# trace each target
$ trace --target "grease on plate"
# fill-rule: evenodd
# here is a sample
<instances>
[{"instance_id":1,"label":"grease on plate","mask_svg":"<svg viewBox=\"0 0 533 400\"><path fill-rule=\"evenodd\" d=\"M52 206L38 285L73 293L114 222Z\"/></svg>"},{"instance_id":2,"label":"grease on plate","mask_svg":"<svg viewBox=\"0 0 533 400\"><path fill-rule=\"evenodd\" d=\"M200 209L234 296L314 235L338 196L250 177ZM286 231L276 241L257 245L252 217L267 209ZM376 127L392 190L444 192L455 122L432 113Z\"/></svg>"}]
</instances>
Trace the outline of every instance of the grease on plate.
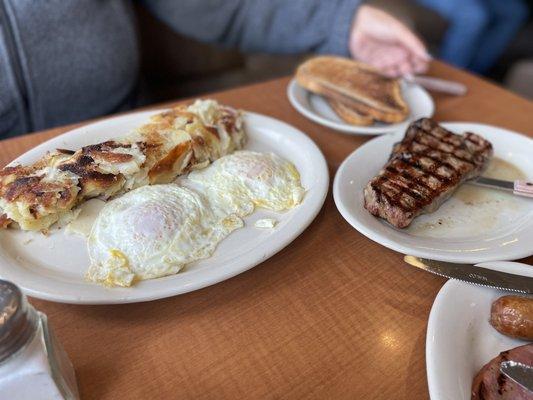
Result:
<instances>
[{"instance_id":1,"label":"grease on plate","mask_svg":"<svg viewBox=\"0 0 533 400\"><path fill-rule=\"evenodd\" d=\"M438 238L464 238L476 236L488 231L496 232L505 227L519 222L532 208L532 201L514 195L509 192L464 183L435 213L422 215L415 219L407 231L413 236L426 236ZM525 173L514 165L499 158L494 158L482 176L507 180L526 179Z\"/></svg>"}]
</instances>

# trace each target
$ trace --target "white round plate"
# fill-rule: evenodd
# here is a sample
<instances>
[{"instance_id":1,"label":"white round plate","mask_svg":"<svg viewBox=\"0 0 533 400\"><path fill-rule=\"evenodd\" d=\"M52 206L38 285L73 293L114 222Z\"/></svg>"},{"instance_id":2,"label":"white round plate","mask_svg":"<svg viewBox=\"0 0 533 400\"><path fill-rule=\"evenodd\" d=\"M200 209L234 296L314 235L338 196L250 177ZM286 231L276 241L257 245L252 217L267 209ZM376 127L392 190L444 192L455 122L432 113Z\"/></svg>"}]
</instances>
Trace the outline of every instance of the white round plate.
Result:
<instances>
[{"instance_id":1,"label":"white round plate","mask_svg":"<svg viewBox=\"0 0 533 400\"><path fill-rule=\"evenodd\" d=\"M432 400L470 400L470 394L473 378L482 367L501 352L526 344L526 342L508 337L497 332L489 323L491 303L498 298L513 293L472 285L450 279L441 289L435 300L429 317L426 341L426 362L429 392ZM533 266L510 262L494 262L483 264L483 267L519 274L533 276Z\"/></svg>"},{"instance_id":2,"label":"white round plate","mask_svg":"<svg viewBox=\"0 0 533 400\"><path fill-rule=\"evenodd\" d=\"M189 265L186 270L175 275L141 282L130 288L107 288L83 280L89 264L85 238L66 234L62 230L54 230L47 238L42 234L11 229L0 231L0 277L16 282L30 296L58 302L92 304L126 303L152 300L189 292L225 280L251 268L272 256L293 241L313 220L321 208L327 194L329 177L326 162L320 150L308 136L291 126L275 119L252 113L245 113L245 126L248 138L246 149L275 153L293 162L301 174L302 185L307 191L303 203L294 209L281 214L260 209L245 219L245 227L234 232L220 244L212 257ZM146 122L148 117L162 110L136 113L112 118L76 129L43 143L16 159L13 163L28 164L38 159L47 151L57 148L76 149L89 144L103 141L123 135ZM272 229L259 229L254 227L254 221L267 217L275 218L280 222Z\"/></svg>"},{"instance_id":3,"label":"white round plate","mask_svg":"<svg viewBox=\"0 0 533 400\"><path fill-rule=\"evenodd\" d=\"M393 124L377 123L370 126L362 126L352 125L345 122L334 112L323 97L310 92L298 85L295 79L292 79L287 88L287 95L292 105L295 109L306 117L317 123L338 131L351 134L370 135L379 135L405 129L411 121L424 117L430 117L433 115L435 108L433 100L427 91L418 85L402 81L401 84L403 96L410 108L410 114L406 120L402 122Z\"/></svg>"},{"instance_id":4,"label":"white round plate","mask_svg":"<svg viewBox=\"0 0 533 400\"><path fill-rule=\"evenodd\" d=\"M366 143L351 154L342 164L336 173L333 189L335 203L342 216L357 230L372 240L401 253L444 261L471 263L490 261L519 259L533 254L533 199L516 196L506 192L464 184L434 213L418 216L407 229L397 229L384 221L371 215L364 207L363 190L370 179L374 177L388 160L393 144L402 139L404 132L377 138ZM533 139L504 129L486 125L470 123L443 123L444 127L456 133L468 131L478 133L493 143L494 157L484 175L511 180L518 178L533 180Z\"/></svg>"}]
</instances>

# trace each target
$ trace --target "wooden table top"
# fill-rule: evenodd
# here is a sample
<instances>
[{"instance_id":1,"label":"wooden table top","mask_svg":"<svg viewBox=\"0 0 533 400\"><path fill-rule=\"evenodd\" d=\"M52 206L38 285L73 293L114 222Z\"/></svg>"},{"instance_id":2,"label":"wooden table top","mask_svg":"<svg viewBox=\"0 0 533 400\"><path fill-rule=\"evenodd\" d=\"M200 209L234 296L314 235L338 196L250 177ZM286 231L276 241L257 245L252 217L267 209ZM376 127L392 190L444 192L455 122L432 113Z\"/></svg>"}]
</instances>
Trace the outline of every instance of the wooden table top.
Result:
<instances>
[{"instance_id":1,"label":"wooden table top","mask_svg":"<svg viewBox=\"0 0 533 400\"><path fill-rule=\"evenodd\" d=\"M249 271L224 282L184 295L146 303L105 306L66 305L31 299L32 303L47 314L57 335L69 354L76 370L82 399L115 399L196 398L206 399L243 398L428 399L425 362L425 339L428 315L435 296L446 280L406 266L402 261L402 256L371 241L350 227L336 210L330 190L323 209L305 232L281 252ZM497 125L533 136L532 126L533 104L497 86L435 61L430 74L466 83L470 92L464 97L434 96L438 121L471 121ZM285 95L289 79L285 78L209 95L222 102L283 120L306 132L319 146L326 156L332 180L336 170L347 155L370 138L344 135L310 122L292 108ZM0 142L0 165L4 164L44 140L71 129L72 125ZM532 256L524 261L533 265Z\"/></svg>"}]
</instances>

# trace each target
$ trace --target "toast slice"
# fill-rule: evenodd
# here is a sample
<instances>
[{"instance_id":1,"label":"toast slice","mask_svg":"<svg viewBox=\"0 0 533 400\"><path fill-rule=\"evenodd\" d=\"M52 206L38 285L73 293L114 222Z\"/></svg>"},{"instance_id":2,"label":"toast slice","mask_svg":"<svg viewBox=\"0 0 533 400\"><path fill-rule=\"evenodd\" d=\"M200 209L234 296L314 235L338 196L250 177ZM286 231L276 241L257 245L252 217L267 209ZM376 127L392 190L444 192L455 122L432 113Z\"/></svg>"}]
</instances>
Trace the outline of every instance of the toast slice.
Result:
<instances>
[{"instance_id":1,"label":"toast slice","mask_svg":"<svg viewBox=\"0 0 533 400\"><path fill-rule=\"evenodd\" d=\"M402 96L400 84L397 79L388 78L382 75L375 69L365 64L345 58L330 56L321 56L310 59L298 67L296 74L296 78L299 85L314 93L339 101L352 108L361 114L366 114L374 119L385 122L392 123L403 121L409 115L409 108Z\"/></svg>"},{"instance_id":2,"label":"toast slice","mask_svg":"<svg viewBox=\"0 0 533 400\"><path fill-rule=\"evenodd\" d=\"M328 103L335 113L344 121L352 125L367 126L371 125L375 122L373 118L367 114L361 113L354 109L338 101L339 100L327 99Z\"/></svg>"}]
</instances>

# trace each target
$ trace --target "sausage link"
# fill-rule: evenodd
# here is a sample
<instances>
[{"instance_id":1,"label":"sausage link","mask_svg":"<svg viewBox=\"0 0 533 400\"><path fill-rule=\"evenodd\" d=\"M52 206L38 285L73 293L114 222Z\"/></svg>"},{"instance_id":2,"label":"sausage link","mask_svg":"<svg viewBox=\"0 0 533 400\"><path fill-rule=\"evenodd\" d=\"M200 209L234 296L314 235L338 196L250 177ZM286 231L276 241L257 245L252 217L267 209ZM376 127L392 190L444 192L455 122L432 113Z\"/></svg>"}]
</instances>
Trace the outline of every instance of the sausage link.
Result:
<instances>
[{"instance_id":1,"label":"sausage link","mask_svg":"<svg viewBox=\"0 0 533 400\"><path fill-rule=\"evenodd\" d=\"M491 317L490 322L493 327L501 333L510 337L528 340L533 340L533 299L519 296L514 296L510 295L501 297L493 302L491 309Z\"/></svg>"}]
</instances>

